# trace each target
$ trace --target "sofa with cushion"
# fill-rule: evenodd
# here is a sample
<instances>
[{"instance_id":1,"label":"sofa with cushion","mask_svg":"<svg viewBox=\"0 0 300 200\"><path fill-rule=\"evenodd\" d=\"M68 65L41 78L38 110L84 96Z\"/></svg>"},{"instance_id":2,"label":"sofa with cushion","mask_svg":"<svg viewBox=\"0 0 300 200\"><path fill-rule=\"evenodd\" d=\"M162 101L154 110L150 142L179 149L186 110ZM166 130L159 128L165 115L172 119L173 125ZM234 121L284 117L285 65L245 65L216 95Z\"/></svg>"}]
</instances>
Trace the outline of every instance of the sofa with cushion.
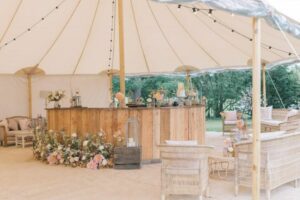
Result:
<instances>
[{"instance_id":1,"label":"sofa with cushion","mask_svg":"<svg viewBox=\"0 0 300 200\"><path fill-rule=\"evenodd\" d=\"M288 133L294 132L300 129L300 113L298 110L292 109L291 110L285 109L274 109L271 107L262 107L261 110L261 131L264 132L285 131Z\"/></svg>"},{"instance_id":2,"label":"sofa with cushion","mask_svg":"<svg viewBox=\"0 0 300 200\"><path fill-rule=\"evenodd\" d=\"M13 116L15 117L10 117L0 121L0 144L4 146L13 145L15 144L15 137L16 133L25 132L31 131L31 119L27 117L23 116Z\"/></svg>"}]
</instances>

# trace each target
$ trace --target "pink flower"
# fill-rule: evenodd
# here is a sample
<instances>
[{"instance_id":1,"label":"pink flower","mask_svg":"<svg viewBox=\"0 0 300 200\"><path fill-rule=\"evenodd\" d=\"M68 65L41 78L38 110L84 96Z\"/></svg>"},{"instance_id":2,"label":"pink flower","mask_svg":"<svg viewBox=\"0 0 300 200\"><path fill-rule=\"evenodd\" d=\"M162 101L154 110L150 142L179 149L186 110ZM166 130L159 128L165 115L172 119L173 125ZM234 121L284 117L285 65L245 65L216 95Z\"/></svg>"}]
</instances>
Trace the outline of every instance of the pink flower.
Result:
<instances>
[{"instance_id":1,"label":"pink flower","mask_svg":"<svg viewBox=\"0 0 300 200\"><path fill-rule=\"evenodd\" d=\"M94 159L94 163L95 162L98 164L102 162L103 158L104 157L100 154L96 154L98 155L95 155L93 161Z\"/></svg>"},{"instance_id":2,"label":"pink flower","mask_svg":"<svg viewBox=\"0 0 300 200\"><path fill-rule=\"evenodd\" d=\"M97 163L93 160L92 160L87 164L87 168L90 169L97 169L98 167L98 163Z\"/></svg>"},{"instance_id":3,"label":"pink flower","mask_svg":"<svg viewBox=\"0 0 300 200\"><path fill-rule=\"evenodd\" d=\"M50 154L47 158L48 163L51 165L58 163L56 162L58 161L56 156L52 154Z\"/></svg>"}]
</instances>

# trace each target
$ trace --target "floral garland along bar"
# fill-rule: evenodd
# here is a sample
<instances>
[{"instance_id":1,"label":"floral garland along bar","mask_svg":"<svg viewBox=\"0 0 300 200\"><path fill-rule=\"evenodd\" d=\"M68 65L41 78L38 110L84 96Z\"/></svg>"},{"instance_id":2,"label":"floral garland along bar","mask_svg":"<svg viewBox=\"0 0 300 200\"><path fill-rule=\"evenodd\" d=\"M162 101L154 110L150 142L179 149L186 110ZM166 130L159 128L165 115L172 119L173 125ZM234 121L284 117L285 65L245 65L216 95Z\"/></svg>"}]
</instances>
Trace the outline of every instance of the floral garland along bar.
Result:
<instances>
[{"instance_id":1,"label":"floral garland along bar","mask_svg":"<svg viewBox=\"0 0 300 200\"><path fill-rule=\"evenodd\" d=\"M51 165L62 165L76 167L80 166L80 167L92 169L109 168L113 166L113 152L114 146L122 145L123 139L119 131L114 135L112 144L107 142L106 134L101 130L98 134L92 135L88 134L82 139L78 137L76 133L74 133L70 136L66 136L64 132L56 133L50 130L48 131L42 131L37 128L34 132L34 137L33 152L35 159L40 160L47 163Z\"/></svg>"}]
</instances>

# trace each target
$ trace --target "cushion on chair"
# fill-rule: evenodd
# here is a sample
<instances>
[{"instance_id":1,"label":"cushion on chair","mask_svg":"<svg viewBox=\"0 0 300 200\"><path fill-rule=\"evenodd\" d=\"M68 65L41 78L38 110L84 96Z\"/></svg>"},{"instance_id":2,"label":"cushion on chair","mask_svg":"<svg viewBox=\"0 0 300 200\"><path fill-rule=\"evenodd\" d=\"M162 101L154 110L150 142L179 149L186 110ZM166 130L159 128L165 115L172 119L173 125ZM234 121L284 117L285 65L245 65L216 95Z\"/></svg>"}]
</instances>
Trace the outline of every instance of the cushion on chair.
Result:
<instances>
[{"instance_id":1,"label":"cushion on chair","mask_svg":"<svg viewBox=\"0 0 300 200\"><path fill-rule=\"evenodd\" d=\"M264 124L272 126L278 126L285 121L273 120L261 120L261 124Z\"/></svg>"},{"instance_id":2,"label":"cushion on chair","mask_svg":"<svg viewBox=\"0 0 300 200\"><path fill-rule=\"evenodd\" d=\"M225 120L224 123L226 125L236 125L237 124L237 120L231 120L233 121L227 120Z\"/></svg>"},{"instance_id":3,"label":"cushion on chair","mask_svg":"<svg viewBox=\"0 0 300 200\"><path fill-rule=\"evenodd\" d=\"M224 112L225 116L225 120L228 121L236 121L237 119L237 112L235 111L226 111Z\"/></svg>"},{"instance_id":4,"label":"cushion on chair","mask_svg":"<svg viewBox=\"0 0 300 200\"><path fill-rule=\"evenodd\" d=\"M269 107L262 107L260 108L261 116L261 120L272 120L272 113L273 107L271 106Z\"/></svg>"},{"instance_id":5,"label":"cushion on chair","mask_svg":"<svg viewBox=\"0 0 300 200\"><path fill-rule=\"evenodd\" d=\"M19 122L20 129L23 130L29 130L31 128L30 125L31 124L30 120L25 118L26 119L21 119L17 122Z\"/></svg>"},{"instance_id":6,"label":"cushion on chair","mask_svg":"<svg viewBox=\"0 0 300 200\"><path fill-rule=\"evenodd\" d=\"M19 129L18 125L18 121L14 119L8 119L8 129L11 130L15 131Z\"/></svg>"},{"instance_id":7,"label":"cushion on chair","mask_svg":"<svg viewBox=\"0 0 300 200\"><path fill-rule=\"evenodd\" d=\"M189 146L193 146L198 145L198 142L195 140L189 140L185 141L177 140L166 140L166 142L165 140L166 144L171 145L176 145Z\"/></svg>"},{"instance_id":8,"label":"cushion on chair","mask_svg":"<svg viewBox=\"0 0 300 200\"><path fill-rule=\"evenodd\" d=\"M289 117L292 117L298 114L298 110L294 109L293 109L289 111L286 116L285 120L287 121Z\"/></svg>"}]
</instances>

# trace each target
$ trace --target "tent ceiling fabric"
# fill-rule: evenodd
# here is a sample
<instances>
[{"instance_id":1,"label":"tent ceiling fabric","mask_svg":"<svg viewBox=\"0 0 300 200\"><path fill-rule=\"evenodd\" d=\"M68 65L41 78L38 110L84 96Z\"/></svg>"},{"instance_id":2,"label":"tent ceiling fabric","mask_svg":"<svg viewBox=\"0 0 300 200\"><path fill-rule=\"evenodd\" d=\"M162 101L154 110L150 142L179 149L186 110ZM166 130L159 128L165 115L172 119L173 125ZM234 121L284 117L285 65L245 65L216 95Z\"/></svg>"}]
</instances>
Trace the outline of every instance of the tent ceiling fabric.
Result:
<instances>
[{"instance_id":1,"label":"tent ceiling fabric","mask_svg":"<svg viewBox=\"0 0 300 200\"><path fill-rule=\"evenodd\" d=\"M252 33L251 23L252 19L246 16L238 15L233 16L225 11L214 9L217 7L224 10L220 5L225 2L245 2L233 4L234 12L242 14L248 10L255 12L264 17L264 8L271 9L259 0L237 1L203 0L189 5L201 8L214 8L212 17L223 24L215 23L205 12L198 12L195 16L190 8L182 8L178 10L176 4L163 4L148 0L123 0L124 8L124 26L125 60L126 73L133 74L139 74L173 72L179 66L192 66L201 70L214 69L222 67L226 68L246 66L252 54L252 42L237 33L251 37ZM111 0L59 0L45 1L33 0L5 0L0 2L0 62L0 74L13 74L23 68L36 65L47 74L72 74L81 55L75 74L98 74L104 71L111 70L109 58L113 10ZM271 27L269 22L262 22L262 42L273 48L262 48L262 58L268 62L280 61L291 57L287 54L292 51L279 31ZM114 47L113 70L119 70L118 27L118 17L116 13ZM300 51L300 40L288 34L288 37L299 53ZM159 0L165 2L189 2L189 0ZM46 18L30 30L25 31L43 17ZM47 13L61 3L60 7L46 17ZM4 44L16 37L16 41L9 42L7 46ZM289 34L297 29L288 29ZM97 1L99 1L99 7L96 14ZM277 13L274 19L282 16ZM92 23L95 13L95 20L91 28ZM235 31L229 31L228 26ZM286 52L282 52L275 49L277 48ZM17 36L24 32L23 36ZM242 6L247 6L247 10ZM258 7L261 11L257 12Z\"/></svg>"}]
</instances>

